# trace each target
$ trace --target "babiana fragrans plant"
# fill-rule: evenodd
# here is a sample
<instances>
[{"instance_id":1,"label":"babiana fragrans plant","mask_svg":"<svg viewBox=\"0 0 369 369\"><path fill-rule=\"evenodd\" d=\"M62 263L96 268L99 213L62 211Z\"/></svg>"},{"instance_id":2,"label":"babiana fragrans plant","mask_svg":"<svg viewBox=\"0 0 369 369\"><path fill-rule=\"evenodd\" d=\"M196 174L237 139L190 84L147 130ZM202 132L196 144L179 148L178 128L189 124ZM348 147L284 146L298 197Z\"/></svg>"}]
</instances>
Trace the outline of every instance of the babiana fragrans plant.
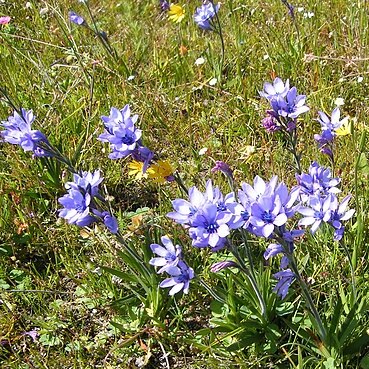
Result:
<instances>
[{"instance_id":1,"label":"babiana fragrans plant","mask_svg":"<svg viewBox=\"0 0 369 369\"><path fill-rule=\"evenodd\" d=\"M161 194L160 205L162 209L172 208L162 223L153 221L151 229L138 241L130 238L122 224L118 209L112 209L102 176L108 164L102 161L91 171L87 171L79 151L70 159L42 131L33 128L37 123L31 109L18 108L6 91L1 91L13 110L10 116L0 124L2 142L15 145L32 154L39 167L48 171L55 188L65 179L65 193L59 196L58 216L73 227L92 230L99 242L112 250L121 263L100 268L119 279L127 292L126 296L115 304L122 315L128 311L132 324L115 319L114 326L133 335L122 344L127 345L145 334L159 344L167 337L171 351L175 350L172 340L177 332L170 332L184 310L190 311L198 298L202 297L212 316L209 322L203 322L194 334L185 336L186 343L199 350L241 362L243 357L255 356L269 365L279 365L281 356L286 357L293 367L332 368L360 365L365 368L365 356L369 338L367 331L367 292L357 265L361 256L358 241L362 227L358 207L358 195L355 188L355 202L338 174L336 137L352 133L338 107L330 114L320 111L317 119L323 131L314 135L320 154L319 159L306 156L301 144L303 127L309 122L305 115L310 109L305 95L299 95L296 87L290 87L290 81L276 77L272 83L265 83L259 108L264 109L265 102L270 104L259 128L264 129L270 139L270 151L276 142L286 150L286 162L280 164L295 171L295 183L286 178L255 176L252 183L244 180L236 166L231 167L223 161L217 161L211 173L221 172L229 186L225 189L223 178L203 180L203 174L193 169L195 186L178 163L173 170L175 158L166 161L167 155L150 149L149 132L145 131L137 115L130 114L143 102L134 101L135 106L112 107L109 112L98 107L102 122L93 137L94 145L110 152L105 156L127 168L137 183L152 182ZM337 287L328 294L315 284L310 266L309 251L313 252L317 243L321 243L329 258L339 259L348 268L342 268L342 279L329 281ZM219 20L223 7L206 0L195 12L193 19L202 30L219 32L223 52L219 75L223 73L224 42ZM88 3L84 1L94 26L90 27L82 16L71 12L69 18L73 25L86 27L102 44L108 56L115 60L116 53L103 33L97 28ZM173 21L183 22L188 11L160 0L161 9L168 12ZM164 186L176 183L181 194L177 199ZM364 134L360 144L360 152L364 152L365 140ZM358 159L355 175L363 162ZM352 228L349 221L358 218ZM350 247L354 236L356 247Z\"/></svg>"}]
</instances>

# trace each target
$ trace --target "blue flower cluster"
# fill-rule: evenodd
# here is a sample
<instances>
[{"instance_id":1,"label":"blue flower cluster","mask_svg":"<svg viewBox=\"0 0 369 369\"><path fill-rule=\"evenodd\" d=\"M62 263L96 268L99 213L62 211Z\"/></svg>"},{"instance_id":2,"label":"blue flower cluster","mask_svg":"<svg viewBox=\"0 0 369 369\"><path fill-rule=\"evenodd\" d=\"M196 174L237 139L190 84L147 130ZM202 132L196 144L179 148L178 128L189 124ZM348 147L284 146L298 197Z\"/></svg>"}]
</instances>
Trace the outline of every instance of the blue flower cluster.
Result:
<instances>
[{"instance_id":1,"label":"blue flower cluster","mask_svg":"<svg viewBox=\"0 0 369 369\"><path fill-rule=\"evenodd\" d=\"M264 83L264 90L259 92L260 96L269 100L272 109L267 112L270 118L268 121L263 121L263 125L268 131L273 132L277 130L277 127L282 128L288 131L294 130L296 127L296 120L300 115L309 111L309 107L305 105L306 99L306 95L298 95L296 87L290 88L289 79L284 84L283 80L277 77L272 83Z\"/></svg>"},{"instance_id":2,"label":"blue flower cluster","mask_svg":"<svg viewBox=\"0 0 369 369\"><path fill-rule=\"evenodd\" d=\"M282 253L280 271L274 275L278 282L275 290L283 299L286 295L289 287L294 280L293 273L289 267L291 256L294 250L294 239L303 236L304 230L300 229L287 230L287 222L297 214L304 215L297 225L302 226L311 226L311 233L315 232L324 221L334 228L334 240L341 240L344 230L342 222L352 218L354 210L346 210L350 196L345 197L340 205L337 198L339 179L332 178L330 170L320 166L315 162L309 167L309 172L296 175L298 185L289 190L286 185L275 176L267 183L257 175L252 185L243 182L236 196L233 192L223 196L218 187L213 187L211 180L207 182L204 194L195 187L189 188L188 199L177 199L172 202L174 210L166 215L187 229L192 240L192 245L196 247L210 247L212 251L217 251L227 246L229 242L227 236L234 230L242 228L250 234L261 237L275 240L279 243L272 243L265 252L264 256L265 260ZM226 263L215 270L235 265ZM229 175L229 166L225 174Z\"/></svg>"},{"instance_id":3,"label":"blue flower cluster","mask_svg":"<svg viewBox=\"0 0 369 369\"><path fill-rule=\"evenodd\" d=\"M150 265L161 267L157 272L158 274L165 272L171 276L160 283L160 287L165 288L172 287L168 295L174 295L182 290L186 295L189 290L189 281L194 278L195 275L193 269L187 265L183 259L181 247L178 245L174 246L171 240L167 236L163 236L161 239L163 246L156 244L151 244L150 247L153 253L159 256L150 260Z\"/></svg>"},{"instance_id":4,"label":"blue flower cluster","mask_svg":"<svg viewBox=\"0 0 369 369\"><path fill-rule=\"evenodd\" d=\"M22 108L19 112L15 111L13 115L8 117L8 121L2 121L0 125L4 128L0 134L1 139L11 144L20 145L24 151L32 151L36 157L41 157L52 156L51 152L48 149L49 143L45 135L38 130L33 130L31 126L35 119L35 117L32 110L26 110Z\"/></svg>"},{"instance_id":5,"label":"blue flower cluster","mask_svg":"<svg viewBox=\"0 0 369 369\"><path fill-rule=\"evenodd\" d=\"M112 151L109 155L109 159L117 159L124 158L130 155L136 160L144 163L143 172L145 172L154 156L154 153L147 148L143 146L141 141L142 131L135 126L138 118L138 115L131 116L130 107L127 103L123 109L111 108L110 115L101 117L105 128L105 132L99 135L98 139L103 142L109 142Z\"/></svg>"},{"instance_id":6,"label":"blue flower cluster","mask_svg":"<svg viewBox=\"0 0 369 369\"><path fill-rule=\"evenodd\" d=\"M66 219L69 224L74 224L78 226L89 226L93 223L99 221L103 222L110 232L114 233L118 233L118 221L109 211L100 209L96 200L105 201L99 192L99 185L103 180L99 171L95 171L93 174L89 172L83 172L80 174L73 174L73 182L67 182L66 187L69 193L58 199L59 203L65 207L59 210L59 216Z\"/></svg>"},{"instance_id":7,"label":"blue flower cluster","mask_svg":"<svg viewBox=\"0 0 369 369\"><path fill-rule=\"evenodd\" d=\"M327 168L321 167L314 161L309 168L309 173L303 173L300 175L296 175L301 193L301 198L303 203L299 208L298 212L305 217L299 220L299 225L307 226L311 226L311 233L315 233L323 221L330 225L335 229L334 234L334 240L338 241L342 239L344 232L344 227L341 222L350 219L354 213L354 209L346 211L351 195L345 197L340 204L336 195L340 190L336 187L340 181L338 178L332 178L331 171Z\"/></svg>"}]
</instances>

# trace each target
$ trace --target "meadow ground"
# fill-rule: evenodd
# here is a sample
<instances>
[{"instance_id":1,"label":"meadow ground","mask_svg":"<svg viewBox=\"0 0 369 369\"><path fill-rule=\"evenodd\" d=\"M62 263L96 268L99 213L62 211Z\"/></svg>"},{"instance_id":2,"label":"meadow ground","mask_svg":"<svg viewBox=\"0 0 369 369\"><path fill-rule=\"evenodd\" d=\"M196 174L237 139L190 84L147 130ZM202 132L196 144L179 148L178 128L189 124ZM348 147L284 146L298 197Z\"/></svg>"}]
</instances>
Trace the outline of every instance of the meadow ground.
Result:
<instances>
[{"instance_id":1,"label":"meadow ground","mask_svg":"<svg viewBox=\"0 0 369 369\"><path fill-rule=\"evenodd\" d=\"M0 26L0 120L5 121L12 112L8 99L17 107L32 109L37 118L32 127L39 130L80 169L92 171L100 169L104 177L103 188L107 192L126 243L140 252L146 263L153 257L149 245L167 234L182 243L189 263L204 283L191 282L190 293L169 297L167 290L156 287L163 278L151 269L152 276L140 277L140 264L129 270L130 263L114 237L101 225L83 228L68 224L58 216L58 199L65 194L64 183L72 179L65 166L53 160L36 158L15 145L0 141L0 367L14 369L51 368L369 368L368 331L368 194L367 131L369 71L369 20L367 0L293 1L294 17L284 1L223 0L218 14L224 40L224 61L219 33L201 30L193 20L193 14L202 1L183 1L185 15L182 21L173 23L155 0L123 0L89 1L88 6L77 0L44 1L2 0L0 4L0 16L11 16L10 22ZM350 134L336 137L334 143L334 174L340 176L342 193L354 195L349 205L357 211L348 223L343 245L332 240L332 232L320 229L314 236L307 232L304 241L296 247L296 257L303 278L308 284L330 338L324 341L296 282L283 302L272 291L275 281L269 276L279 268L276 263L271 271L261 257L269 243L264 239L252 238L250 243L254 260L261 271L258 281L266 298L274 308L272 322L255 323L257 313L247 304L241 274L228 270L213 274L209 269L212 264L225 258L224 250L218 253L192 247L186 231L165 216L172 209L170 200L185 196L175 182L160 184L130 175L127 159L109 160L109 146L96 139L104 130L100 116L109 115L111 107L122 108L129 103L133 114L138 114L145 145L177 169L187 187L196 185L203 191L208 177L227 192L227 180L219 173L211 173L215 161L224 161L232 168L236 182L251 182L256 174L268 180L275 174L289 186L295 185L295 171L291 155L280 135L267 132L261 124L269 105L259 94L265 82L274 80L277 76L297 87L299 93L307 95L308 112L299 118L297 151L302 152L301 167L306 173L312 160L331 167L329 157L319 152L313 136L322 129L316 119L320 110L330 114L338 103L343 116L349 116ZM83 16L91 27L106 32L98 37L88 28L70 21L67 13L72 10ZM213 291L228 291L226 303ZM92 22L88 8L97 23Z\"/></svg>"}]
</instances>

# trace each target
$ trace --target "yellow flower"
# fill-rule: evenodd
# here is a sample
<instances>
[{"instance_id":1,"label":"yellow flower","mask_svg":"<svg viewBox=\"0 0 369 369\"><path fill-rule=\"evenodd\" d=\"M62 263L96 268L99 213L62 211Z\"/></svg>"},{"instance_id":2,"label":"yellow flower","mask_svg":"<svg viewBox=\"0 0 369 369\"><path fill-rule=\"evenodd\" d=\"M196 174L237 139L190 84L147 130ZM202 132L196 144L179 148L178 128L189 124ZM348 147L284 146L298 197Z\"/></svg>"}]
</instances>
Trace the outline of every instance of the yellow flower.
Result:
<instances>
[{"instance_id":1,"label":"yellow flower","mask_svg":"<svg viewBox=\"0 0 369 369\"><path fill-rule=\"evenodd\" d=\"M158 162L150 167L151 171L149 172L148 177L158 184L164 184L173 173L173 169L171 165L168 161L163 161L159 160Z\"/></svg>"},{"instance_id":2,"label":"yellow flower","mask_svg":"<svg viewBox=\"0 0 369 369\"><path fill-rule=\"evenodd\" d=\"M135 180L142 180L142 178L148 178L149 175L152 170L151 168L148 168L145 173L143 173L143 169L144 163L142 162L136 161L134 160L128 164L129 171L128 174L130 176L135 176Z\"/></svg>"},{"instance_id":3,"label":"yellow flower","mask_svg":"<svg viewBox=\"0 0 369 369\"><path fill-rule=\"evenodd\" d=\"M339 128L335 130L335 133L339 136L343 136L350 135L352 131L352 125L348 118L345 119L345 120Z\"/></svg>"},{"instance_id":4,"label":"yellow flower","mask_svg":"<svg viewBox=\"0 0 369 369\"><path fill-rule=\"evenodd\" d=\"M176 23L178 23L182 21L185 16L185 11L182 6L178 5L172 4L168 12L169 16L169 19Z\"/></svg>"}]
</instances>

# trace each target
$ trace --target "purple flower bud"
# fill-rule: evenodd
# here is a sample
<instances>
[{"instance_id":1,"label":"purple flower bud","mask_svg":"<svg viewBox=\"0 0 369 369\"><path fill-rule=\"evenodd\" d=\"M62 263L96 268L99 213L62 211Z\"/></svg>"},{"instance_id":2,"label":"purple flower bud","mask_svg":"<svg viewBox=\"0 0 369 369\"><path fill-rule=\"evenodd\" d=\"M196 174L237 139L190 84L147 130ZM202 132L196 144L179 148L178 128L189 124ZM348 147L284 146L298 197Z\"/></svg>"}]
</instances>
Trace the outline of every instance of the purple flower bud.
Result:
<instances>
[{"instance_id":1,"label":"purple flower bud","mask_svg":"<svg viewBox=\"0 0 369 369\"><path fill-rule=\"evenodd\" d=\"M170 8L170 3L166 0L160 0L160 7L162 11L168 11Z\"/></svg>"},{"instance_id":2,"label":"purple flower bud","mask_svg":"<svg viewBox=\"0 0 369 369\"><path fill-rule=\"evenodd\" d=\"M219 171L220 171L228 177L232 179L233 179L233 175L232 171L229 166L225 162L221 161L216 161L216 164L211 170L212 173Z\"/></svg>"},{"instance_id":3,"label":"purple flower bud","mask_svg":"<svg viewBox=\"0 0 369 369\"><path fill-rule=\"evenodd\" d=\"M267 132L272 133L276 132L276 131L280 130L280 127L275 119L271 116L268 116L262 120L262 124L264 128L265 128Z\"/></svg>"},{"instance_id":4,"label":"purple flower bud","mask_svg":"<svg viewBox=\"0 0 369 369\"><path fill-rule=\"evenodd\" d=\"M216 273L224 269L226 269L230 267L238 267L238 266L235 262L227 260L227 261L218 262L212 265L210 269L212 271L210 272Z\"/></svg>"}]
</instances>

